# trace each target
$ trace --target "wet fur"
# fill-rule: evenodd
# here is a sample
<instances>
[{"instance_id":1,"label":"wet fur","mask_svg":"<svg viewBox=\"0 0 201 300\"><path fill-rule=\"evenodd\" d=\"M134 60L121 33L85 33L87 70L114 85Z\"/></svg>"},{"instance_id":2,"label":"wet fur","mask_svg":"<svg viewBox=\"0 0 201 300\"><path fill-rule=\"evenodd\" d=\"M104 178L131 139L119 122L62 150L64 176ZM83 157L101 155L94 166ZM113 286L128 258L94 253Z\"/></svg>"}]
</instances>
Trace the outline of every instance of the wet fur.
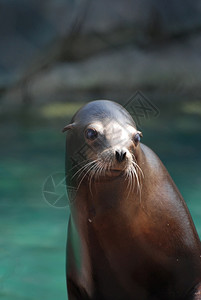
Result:
<instances>
[{"instance_id":1,"label":"wet fur","mask_svg":"<svg viewBox=\"0 0 201 300\"><path fill-rule=\"evenodd\" d=\"M110 168L110 160L105 164L96 156L93 163L90 159L84 162L73 175L78 183L78 190L75 200L71 205L71 213L68 230L67 255L67 276L68 296L70 300L78 299L105 300L190 300L201 300L200 292L201 272L201 250L200 241L187 207L181 195L160 159L146 146L141 144L132 152L132 164L119 176L104 176ZM96 111L98 104L94 103ZM104 103L100 103L103 110ZM87 106L84 113L87 114Z\"/></svg>"}]
</instances>

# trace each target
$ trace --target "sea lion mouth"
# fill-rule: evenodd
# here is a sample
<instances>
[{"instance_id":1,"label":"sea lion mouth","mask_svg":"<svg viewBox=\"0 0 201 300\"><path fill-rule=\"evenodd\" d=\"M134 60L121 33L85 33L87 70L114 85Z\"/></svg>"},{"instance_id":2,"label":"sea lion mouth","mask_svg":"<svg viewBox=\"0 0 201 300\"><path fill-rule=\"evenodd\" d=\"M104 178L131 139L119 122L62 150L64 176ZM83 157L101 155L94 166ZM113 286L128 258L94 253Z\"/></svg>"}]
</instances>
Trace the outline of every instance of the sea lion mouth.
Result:
<instances>
[{"instance_id":1,"label":"sea lion mouth","mask_svg":"<svg viewBox=\"0 0 201 300\"><path fill-rule=\"evenodd\" d=\"M126 189L129 195L136 185L138 190L141 190L143 177L144 177L143 173L140 167L133 156L133 160L124 164L121 166L116 164L112 165L114 163L108 160L107 162L102 160L103 159L98 158L92 161L84 162L84 164L80 166L79 170L78 170L73 174L72 178L76 177L78 188L78 190L83 181L88 182L90 190L92 189L92 182L102 182L119 178L123 178L126 183Z\"/></svg>"},{"instance_id":2,"label":"sea lion mouth","mask_svg":"<svg viewBox=\"0 0 201 300\"><path fill-rule=\"evenodd\" d=\"M122 176L126 174L126 170L125 168L123 169L107 168L103 170L102 171L97 177L97 179L98 181L103 179L106 178L114 178ZM90 177L91 175L89 172L88 176Z\"/></svg>"},{"instance_id":3,"label":"sea lion mouth","mask_svg":"<svg viewBox=\"0 0 201 300\"><path fill-rule=\"evenodd\" d=\"M123 169L109 169L111 170L107 170L105 173L105 175L110 176L116 176L123 175L124 172L125 174L125 170Z\"/></svg>"}]
</instances>

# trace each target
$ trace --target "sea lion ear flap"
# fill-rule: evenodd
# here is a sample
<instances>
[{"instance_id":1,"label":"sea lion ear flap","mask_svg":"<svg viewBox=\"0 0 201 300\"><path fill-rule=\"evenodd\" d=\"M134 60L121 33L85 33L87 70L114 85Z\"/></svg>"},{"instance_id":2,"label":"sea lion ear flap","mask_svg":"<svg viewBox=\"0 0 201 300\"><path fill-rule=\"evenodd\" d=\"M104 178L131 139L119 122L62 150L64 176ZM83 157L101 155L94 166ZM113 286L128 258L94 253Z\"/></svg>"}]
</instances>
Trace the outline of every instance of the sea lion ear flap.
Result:
<instances>
[{"instance_id":1,"label":"sea lion ear flap","mask_svg":"<svg viewBox=\"0 0 201 300\"><path fill-rule=\"evenodd\" d=\"M143 137L143 136L142 132L138 131L137 133L141 136L139 137Z\"/></svg>"},{"instance_id":2,"label":"sea lion ear flap","mask_svg":"<svg viewBox=\"0 0 201 300\"><path fill-rule=\"evenodd\" d=\"M75 123L72 123L67 125L62 129L62 133L63 132L73 129L75 127Z\"/></svg>"}]
</instances>

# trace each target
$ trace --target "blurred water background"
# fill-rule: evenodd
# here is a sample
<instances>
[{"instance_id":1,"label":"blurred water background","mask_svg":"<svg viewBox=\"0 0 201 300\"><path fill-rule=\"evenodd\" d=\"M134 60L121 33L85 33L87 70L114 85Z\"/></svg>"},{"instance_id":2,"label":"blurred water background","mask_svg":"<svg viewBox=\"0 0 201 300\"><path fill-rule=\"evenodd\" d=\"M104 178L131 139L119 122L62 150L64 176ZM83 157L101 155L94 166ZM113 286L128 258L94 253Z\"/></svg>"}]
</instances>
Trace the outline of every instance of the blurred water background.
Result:
<instances>
[{"instance_id":1,"label":"blurred water background","mask_svg":"<svg viewBox=\"0 0 201 300\"><path fill-rule=\"evenodd\" d=\"M146 112L141 108L135 112L134 116L143 133L143 142L157 153L169 171L187 203L199 234L201 237L201 99L200 95L201 79L201 6L199 1L170 1L144 0L78 1L68 0L50 1L0 0L0 156L0 228L1 232L0 247L0 299L11 300L66 299L65 272L65 252L67 223L69 214L64 188L56 191L64 197L59 208L53 200L44 196L44 188L52 174L59 173L61 177L64 172L65 136L61 131L76 110L87 101L98 99L110 99L126 105L129 99L138 104L143 102L152 111Z\"/></svg>"}]
</instances>

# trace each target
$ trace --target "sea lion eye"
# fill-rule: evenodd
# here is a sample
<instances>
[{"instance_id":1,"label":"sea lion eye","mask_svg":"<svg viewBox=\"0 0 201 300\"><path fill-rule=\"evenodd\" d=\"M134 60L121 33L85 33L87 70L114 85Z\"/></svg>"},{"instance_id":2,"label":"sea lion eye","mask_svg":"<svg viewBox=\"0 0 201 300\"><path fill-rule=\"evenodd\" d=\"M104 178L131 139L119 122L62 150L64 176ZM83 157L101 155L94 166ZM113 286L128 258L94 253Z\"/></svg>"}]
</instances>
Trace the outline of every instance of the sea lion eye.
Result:
<instances>
[{"instance_id":1,"label":"sea lion eye","mask_svg":"<svg viewBox=\"0 0 201 300\"><path fill-rule=\"evenodd\" d=\"M138 132L134 137L134 141L136 144L140 142L140 134Z\"/></svg>"},{"instance_id":2,"label":"sea lion eye","mask_svg":"<svg viewBox=\"0 0 201 300\"><path fill-rule=\"evenodd\" d=\"M88 128L85 132L85 135L87 139L92 140L96 139L98 135L97 131L94 129L89 128L89 130Z\"/></svg>"}]
</instances>

